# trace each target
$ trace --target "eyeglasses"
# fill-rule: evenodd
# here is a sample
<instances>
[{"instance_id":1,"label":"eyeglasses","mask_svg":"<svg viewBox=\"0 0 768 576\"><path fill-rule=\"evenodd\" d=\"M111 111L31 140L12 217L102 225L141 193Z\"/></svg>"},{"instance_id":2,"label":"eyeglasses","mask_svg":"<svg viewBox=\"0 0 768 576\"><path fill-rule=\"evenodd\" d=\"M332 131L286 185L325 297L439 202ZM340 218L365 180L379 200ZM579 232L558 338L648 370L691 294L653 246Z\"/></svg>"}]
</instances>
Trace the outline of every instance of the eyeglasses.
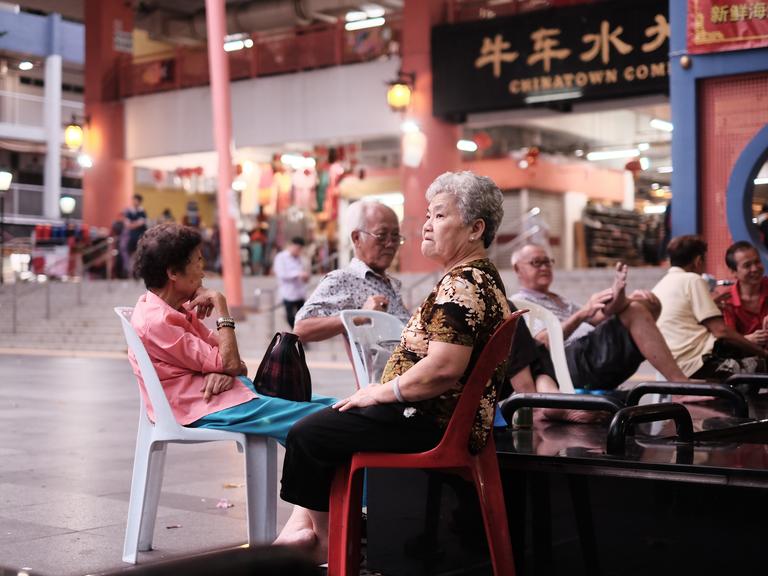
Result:
<instances>
[{"instance_id":1,"label":"eyeglasses","mask_svg":"<svg viewBox=\"0 0 768 576\"><path fill-rule=\"evenodd\" d=\"M374 238L376 242L382 245L386 245L387 241L391 242L398 245L403 245L405 241L405 237L401 235L397 234L377 233L373 233L363 230L359 229L358 231L362 233L366 234Z\"/></svg>"},{"instance_id":2,"label":"eyeglasses","mask_svg":"<svg viewBox=\"0 0 768 576\"><path fill-rule=\"evenodd\" d=\"M526 263L537 269L540 269L544 267L553 267L555 262L554 258L545 258L541 259L535 259Z\"/></svg>"}]
</instances>

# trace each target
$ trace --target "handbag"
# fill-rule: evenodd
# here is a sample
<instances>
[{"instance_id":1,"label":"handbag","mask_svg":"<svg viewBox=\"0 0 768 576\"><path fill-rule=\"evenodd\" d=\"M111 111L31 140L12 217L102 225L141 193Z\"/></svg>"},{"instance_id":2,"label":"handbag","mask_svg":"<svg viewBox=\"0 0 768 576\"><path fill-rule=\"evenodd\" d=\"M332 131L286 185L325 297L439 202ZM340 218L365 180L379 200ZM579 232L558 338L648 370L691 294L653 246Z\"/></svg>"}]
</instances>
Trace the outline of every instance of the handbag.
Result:
<instances>
[{"instance_id":1,"label":"handbag","mask_svg":"<svg viewBox=\"0 0 768 576\"><path fill-rule=\"evenodd\" d=\"M310 373L306 363L303 347L297 335L290 332L278 332L274 336L266 351L255 376L254 383L257 392L264 395L276 397L294 401L310 401L312 393Z\"/></svg>"}]
</instances>

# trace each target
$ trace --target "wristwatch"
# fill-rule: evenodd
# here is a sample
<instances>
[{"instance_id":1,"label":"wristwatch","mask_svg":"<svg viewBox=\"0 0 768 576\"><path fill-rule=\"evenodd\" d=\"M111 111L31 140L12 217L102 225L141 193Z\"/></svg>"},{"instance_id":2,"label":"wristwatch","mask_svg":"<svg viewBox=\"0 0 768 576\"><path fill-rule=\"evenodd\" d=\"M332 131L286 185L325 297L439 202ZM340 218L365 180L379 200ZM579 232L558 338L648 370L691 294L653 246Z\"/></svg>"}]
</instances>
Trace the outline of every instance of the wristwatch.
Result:
<instances>
[{"instance_id":1,"label":"wristwatch","mask_svg":"<svg viewBox=\"0 0 768 576\"><path fill-rule=\"evenodd\" d=\"M224 328L228 328L235 329L235 322L234 318L230 317L219 317L216 321L217 330Z\"/></svg>"}]
</instances>

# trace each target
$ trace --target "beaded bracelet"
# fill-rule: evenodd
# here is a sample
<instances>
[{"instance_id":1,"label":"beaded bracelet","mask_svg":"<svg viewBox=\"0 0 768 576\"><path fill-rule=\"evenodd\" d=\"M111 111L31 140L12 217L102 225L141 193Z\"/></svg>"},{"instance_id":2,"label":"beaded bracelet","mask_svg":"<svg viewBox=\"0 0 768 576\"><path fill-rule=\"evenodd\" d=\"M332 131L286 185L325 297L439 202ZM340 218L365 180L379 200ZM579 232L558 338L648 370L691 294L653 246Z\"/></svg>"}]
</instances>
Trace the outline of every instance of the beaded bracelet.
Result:
<instances>
[{"instance_id":1,"label":"beaded bracelet","mask_svg":"<svg viewBox=\"0 0 768 576\"><path fill-rule=\"evenodd\" d=\"M217 319L216 324L217 330L224 328L228 328L235 329L235 322L234 318L230 317L221 317Z\"/></svg>"}]
</instances>

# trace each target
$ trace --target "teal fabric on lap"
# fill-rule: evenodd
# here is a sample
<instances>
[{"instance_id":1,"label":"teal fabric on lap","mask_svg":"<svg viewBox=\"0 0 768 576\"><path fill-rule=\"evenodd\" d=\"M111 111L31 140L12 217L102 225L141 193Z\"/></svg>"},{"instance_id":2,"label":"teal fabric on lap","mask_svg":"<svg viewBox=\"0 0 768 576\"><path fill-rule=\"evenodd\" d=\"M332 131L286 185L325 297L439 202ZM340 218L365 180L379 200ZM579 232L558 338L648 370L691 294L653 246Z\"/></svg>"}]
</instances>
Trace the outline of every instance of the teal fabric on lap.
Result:
<instances>
[{"instance_id":1,"label":"teal fabric on lap","mask_svg":"<svg viewBox=\"0 0 768 576\"><path fill-rule=\"evenodd\" d=\"M189 427L196 427L225 430L271 437L284 445L288 432L294 423L306 416L328 408L336 402L335 398L317 395L313 394L311 402L298 402L263 395L242 404L212 413L190 424ZM241 375L240 380L248 387L255 392L254 386L251 380Z\"/></svg>"}]
</instances>

